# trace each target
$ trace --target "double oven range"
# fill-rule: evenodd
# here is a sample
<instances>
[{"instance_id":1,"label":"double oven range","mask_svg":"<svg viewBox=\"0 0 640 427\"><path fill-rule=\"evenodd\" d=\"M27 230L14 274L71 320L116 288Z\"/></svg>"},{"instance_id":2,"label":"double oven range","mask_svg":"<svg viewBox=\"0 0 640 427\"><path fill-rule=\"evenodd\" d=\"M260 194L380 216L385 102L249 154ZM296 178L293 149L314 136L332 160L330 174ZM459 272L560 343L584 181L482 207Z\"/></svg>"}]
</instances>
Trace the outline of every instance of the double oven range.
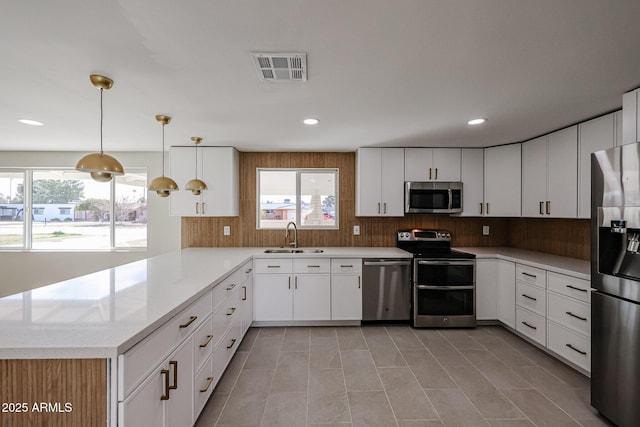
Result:
<instances>
[{"instance_id":1,"label":"double oven range","mask_svg":"<svg viewBox=\"0 0 640 427\"><path fill-rule=\"evenodd\" d=\"M412 283L412 313L414 327L476 327L475 294L475 255L451 250L451 234L445 230L430 230L413 229L397 231L397 247L413 254Z\"/></svg>"}]
</instances>

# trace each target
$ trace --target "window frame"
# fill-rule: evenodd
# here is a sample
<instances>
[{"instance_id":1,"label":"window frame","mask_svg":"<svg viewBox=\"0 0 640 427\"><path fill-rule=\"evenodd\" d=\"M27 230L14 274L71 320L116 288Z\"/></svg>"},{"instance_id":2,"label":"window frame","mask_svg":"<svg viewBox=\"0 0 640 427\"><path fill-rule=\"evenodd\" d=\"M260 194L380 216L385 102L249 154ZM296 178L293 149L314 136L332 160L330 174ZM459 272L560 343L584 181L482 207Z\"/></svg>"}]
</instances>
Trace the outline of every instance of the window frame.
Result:
<instances>
[{"instance_id":1,"label":"window frame","mask_svg":"<svg viewBox=\"0 0 640 427\"><path fill-rule=\"evenodd\" d=\"M276 168L258 167L256 170L256 230L277 230L280 228L268 227L260 227L260 211L261 213L260 202L261 195L260 188L260 172L263 171L275 172L279 171L286 172L296 172L296 217L295 222L297 229L316 230L339 230L339 168ZM302 225L301 218L302 214L301 203L301 173L333 173L335 180L335 225Z\"/></svg>"},{"instance_id":2,"label":"window frame","mask_svg":"<svg viewBox=\"0 0 640 427\"><path fill-rule=\"evenodd\" d=\"M110 244L109 248L104 249L98 248L87 248L43 249L33 248L33 176L34 172L43 171L75 171L75 168L61 167L42 167L22 168L0 167L0 172L17 172L22 173L24 177L23 184L24 188L23 213L23 245L20 247L0 246L0 252L58 252L62 253L67 252L144 252L148 250L148 225L146 230L147 236L147 244L143 247L116 246L116 232L117 222L114 214L116 210L116 177L104 185L109 185L110 196L109 217L109 240ZM127 170L131 173L145 173L148 185L148 167L134 167ZM148 191L145 198L148 207Z\"/></svg>"}]
</instances>

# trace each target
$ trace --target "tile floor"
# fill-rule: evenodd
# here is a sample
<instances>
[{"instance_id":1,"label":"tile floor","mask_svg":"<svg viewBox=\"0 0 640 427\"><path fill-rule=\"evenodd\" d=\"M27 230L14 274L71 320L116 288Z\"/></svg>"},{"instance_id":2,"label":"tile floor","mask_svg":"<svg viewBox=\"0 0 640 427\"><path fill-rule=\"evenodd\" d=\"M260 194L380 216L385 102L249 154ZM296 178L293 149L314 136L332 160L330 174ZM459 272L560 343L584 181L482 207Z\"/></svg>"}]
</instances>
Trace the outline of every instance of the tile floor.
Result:
<instances>
[{"instance_id":1,"label":"tile floor","mask_svg":"<svg viewBox=\"0 0 640 427\"><path fill-rule=\"evenodd\" d=\"M251 328L198 420L197 427L228 426L315 426L319 427L376 426L386 427L453 426L607 426L589 404L589 379L499 326L449 330L413 329L407 326L366 326L358 327Z\"/></svg>"}]
</instances>

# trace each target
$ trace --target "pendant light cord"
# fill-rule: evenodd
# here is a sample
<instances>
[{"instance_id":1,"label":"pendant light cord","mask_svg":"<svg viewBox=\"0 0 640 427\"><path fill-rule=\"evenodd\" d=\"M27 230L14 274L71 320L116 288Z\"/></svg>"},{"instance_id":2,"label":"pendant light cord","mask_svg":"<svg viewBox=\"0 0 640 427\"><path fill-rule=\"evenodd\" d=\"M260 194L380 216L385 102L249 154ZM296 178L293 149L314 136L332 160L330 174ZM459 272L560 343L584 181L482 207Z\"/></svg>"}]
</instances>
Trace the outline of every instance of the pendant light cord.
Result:
<instances>
[{"instance_id":1,"label":"pendant light cord","mask_svg":"<svg viewBox=\"0 0 640 427\"><path fill-rule=\"evenodd\" d=\"M165 124L163 122L162 127L162 177L164 177L165 163L165 131L164 133L165 128Z\"/></svg>"},{"instance_id":2,"label":"pendant light cord","mask_svg":"<svg viewBox=\"0 0 640 427\"><path fill-rule=\"evenodd\" d=\"M100 143L101 147L100 152L101 156L103 153L103 88L100 88Z\"/></svg>"}]
</instances>

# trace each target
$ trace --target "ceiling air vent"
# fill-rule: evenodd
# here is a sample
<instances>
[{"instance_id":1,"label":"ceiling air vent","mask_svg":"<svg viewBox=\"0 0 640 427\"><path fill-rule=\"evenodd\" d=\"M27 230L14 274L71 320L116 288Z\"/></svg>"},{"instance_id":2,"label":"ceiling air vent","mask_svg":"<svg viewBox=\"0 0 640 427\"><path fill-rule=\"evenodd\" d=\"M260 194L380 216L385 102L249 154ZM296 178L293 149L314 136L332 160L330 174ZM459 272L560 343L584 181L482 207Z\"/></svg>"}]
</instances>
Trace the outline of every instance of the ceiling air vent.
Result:
<instances>
[{"instance_id":1,"label":"ceiling air vent","mask_svg":"<svg viewBox=\"0 0 640 427\"><path fill-rule=\"evenodd\" d=\"M258 74L261 80L266 81L282 82L287 81L307 81L307 66L305 53L250 53L258 70Z\"/></svg>"}]
</instances>

